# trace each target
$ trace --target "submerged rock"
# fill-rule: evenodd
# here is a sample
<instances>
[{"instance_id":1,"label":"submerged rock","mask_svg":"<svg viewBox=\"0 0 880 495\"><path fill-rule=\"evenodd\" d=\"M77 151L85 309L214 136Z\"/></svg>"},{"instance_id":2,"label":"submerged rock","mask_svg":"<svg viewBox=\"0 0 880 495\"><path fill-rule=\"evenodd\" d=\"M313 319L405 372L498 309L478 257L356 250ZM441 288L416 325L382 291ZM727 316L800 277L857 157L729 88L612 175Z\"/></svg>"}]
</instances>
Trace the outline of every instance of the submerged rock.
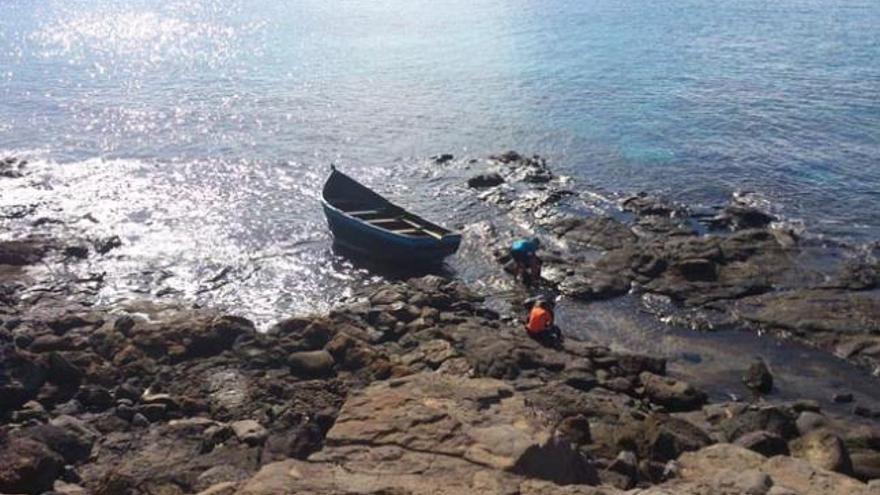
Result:
<instances>
[{"instance_id":1,"label":"submerged rock","mask_svg":"<svg viewBox=\"0 0 880 495\"><path fill-rule=\"evenodd\" d=\"M33 238L28 239L5 241L0 241L0 265L22 266L35 264L43 259L49 250L50 244L45 240Z\"/></svg>"},{"instance_id":2,"label":"submerged rock","mask_svg":"<svg viewBox=\"0 0 880 495\"><path fill-rule=\"evenodd\" d=\"M472 188L483 188L496 186L504 182L503 177L497 173L493 172L491 173L486 173L477 175L468 179L467 185Z\"/></svg>"},{"instance_id":3,"label":"submerged rock","mask_svg":"<svg viewBox=\"0 0 880 495\"><path fill-rule=\"evenodd\" d=\"M742 378L743 383L750 389L755 392L761 394L768 394L773 388L773 376L763 359L757 358L752 362Z\"/></svg>"}]
</instances>

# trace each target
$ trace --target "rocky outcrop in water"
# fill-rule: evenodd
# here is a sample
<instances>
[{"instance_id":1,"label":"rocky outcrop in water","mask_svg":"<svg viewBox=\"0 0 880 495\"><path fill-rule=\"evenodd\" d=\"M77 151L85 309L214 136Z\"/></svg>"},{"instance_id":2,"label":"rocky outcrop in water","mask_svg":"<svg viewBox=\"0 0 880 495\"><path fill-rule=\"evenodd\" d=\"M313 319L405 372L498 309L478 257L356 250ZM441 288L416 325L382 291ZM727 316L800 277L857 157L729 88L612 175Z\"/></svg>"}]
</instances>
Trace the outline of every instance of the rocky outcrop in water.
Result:
<instances>
[{"instance_id":1,"label":"rocky outcrop in water","mask_svg":"<svg viewBox=\"0 0 880 495\"><path fill-rule=\"evenodd\" d=\"M16 157L8 157L4 158L0 158L0 178L19 178L25 175L25 169L28 162L25 160L20 159Z\"/></svg>"},{"instance_id":2,"label":"rocky outcrop in water","mask_svg":"<svg viewBox=\"0 0 880 495\"><path fill-rule=\"evenodd\" d=\"M774 217L736 199L715 216L693 213L686 207L649 194L641 194L621 200L618 210L631 216L574 215L570 200L563 209L558 206L568 198L577 199L570 182L557 179L541 157L526 158L512 151L502 155L490 157L490 162L502 175L506 183L482 192L479 197L504 209L531 227L533 233L544 239L545 281L564 295L588 301L622 296L632 291L666 297L672 306L681 308L679 319L696 328L712 327L706 320L725 327L764 328L785 336L793 336L874 369L880 366L880 346L876 336L880 319L880 269L874 253L850 249L836 267L818 269L810 260L823 252L783 228L773 228ZM548 180L530 181L525 178L537 171ZM505 263L506 249L497 247L499 262Z\"/></svg>"}]
</instances>

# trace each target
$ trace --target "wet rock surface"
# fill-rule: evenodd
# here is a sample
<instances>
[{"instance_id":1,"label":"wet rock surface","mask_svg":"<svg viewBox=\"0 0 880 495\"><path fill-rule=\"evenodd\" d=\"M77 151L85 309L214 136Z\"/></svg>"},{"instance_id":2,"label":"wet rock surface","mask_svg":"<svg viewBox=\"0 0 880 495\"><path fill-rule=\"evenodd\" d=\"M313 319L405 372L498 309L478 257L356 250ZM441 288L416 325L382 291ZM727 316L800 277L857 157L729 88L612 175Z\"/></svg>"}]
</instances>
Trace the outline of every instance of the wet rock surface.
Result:
<instances>
[{"instance_id":1,"label":"wet rock surface","mask_svg":"<svg viewBox=\"0 0 880 495\"><path fill-rule=\"evenodd\" d=\"M670 481L668 464L729 437L761 453L777 453L788 439L803 453L828 446L800 438L793 409L707 404L706 394L667 374L664 359L617 353L601 346L568 340L562 348L547 348L528 338L521 328L482 307L482 297L464 284L432 276L365 290L327 315L289 318L262 334L248 320L218 311L131 303L113 312L75 306L51 315L36 307L18 305L19 334L34 336L24 348L11 341L2 342L4 393L1 489L15 493L41 493L60 483L73 484L88 493L375 493L421 493L426 482L439 487L437 493L608 493L636 487L661 491ZM847 472L870 477L878 443L865 434ZM710 481L716 486L762 485L758 474L744 480ZM775 480L788 468L773 471L756 464L757 471ZM808 469L845 469L828 462ZM766 432L764 437L747 441L750 432ZM64 345L44 338L49 335L64 338ZM803 454L816 464L819 454Z\"/></svg>"},{"instance_id":2,"label":"wet rock surface","mask_svg":"<svg viewBox=\"0 0 880 495\"><path fill-rule=\"evenodd\" d=\"M618 297L631 292L645 293L668 298L681 323L695 328L732 327L768 330L782 336L793 337L870 368L880 368L880 322L880 263L872 249L853 247L841 253L814 244L782 226L776 226L776 218L736 196L713 217L654 195L642 193L620 200L616 211L591 209L577 214L577 204L589 204L589 197L572 192L572 184L554 175L544 159L509 152L489 158L506 182L478 197L511 213L543 241L545 283L563 295L587 301ZM822 252L840 259L822 268L810 260ZM548 178L536 184L525 178L535 170ZM506 262L504 245L496 247L498 261ZM756 383L755 391L761 393L773 384Z\"/></svg>"},{"instance_id":3,"label":"wet rock surface","mask_svg":"<svg viewBox=\"0 0 880 495\"><path fill-rule=\"evenodd\" d=\"M515 317L489 308L473 287L435 275L358 290L327 314L289 316L262 333L247 319L225 310L135 300L107 307L98 303L104 275L73 272L64 284L36 283L38 265L83 263L113 251L122 242L112 236L100 241L27 237L0 244L0 492L128 494L433 493L613 494L632 489L637 493L870 493L865 482L880 477L880 434L825 415L817 404L713 403L706 392L669 373L665 359L614 351L604 346L568 339L561 348L547 348L528 338ZM725 233L699 234L685 208L644 194L623 202L632 224L611 217L556 214L556 205L572 194L541 158L506 153L493 159L504 182L480 192L485 201L500 201L531 215L556 252L546 258L550 285L571 296L590 300L638 291L661 295L680 306L715 310L729 320L795 331L805 340L821 334L839 353L846 348L857 358L872 356L874 273L863 265L826 278L800 269L790 239L772 231L754 214L724 224ZM745 375L762 389L767 376L758 368ZM812 317L806 326L795 317L799 310ZM535 194L519 199L520 185ZM837 319L826 320L823 312L831 307Z\"/></svg>"}]
</instances>

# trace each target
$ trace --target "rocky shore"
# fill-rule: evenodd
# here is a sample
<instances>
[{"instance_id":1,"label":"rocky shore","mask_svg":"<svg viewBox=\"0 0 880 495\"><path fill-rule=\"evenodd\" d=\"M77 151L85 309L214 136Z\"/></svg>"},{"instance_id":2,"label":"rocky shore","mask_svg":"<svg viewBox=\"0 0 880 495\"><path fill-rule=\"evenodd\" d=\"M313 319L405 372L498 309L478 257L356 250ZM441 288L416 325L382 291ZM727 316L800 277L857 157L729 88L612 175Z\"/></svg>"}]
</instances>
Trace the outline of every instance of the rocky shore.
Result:
<instances>
[{"instance_id":1,"label":"rocky shore","mask_svg":"<svg viewBox=\"0 0 880 495\"><path fill-rule=\"evenodd\" d=\"M586 302L632 294L644 297L646 309L663 319L696 329L735 328L769 331L780 337L795 338L875 371L880 369L880 246L842 246L819 239L804 238L773 216L735 197L729 205L710 210L695 210L646 193L621 199L614 210L583 209L589 196L578 191L577 185L554 174L544 159L510 152L486 160L485 167L493 171L476 176L494 176L494 181L478 180L469 182L483 200L501 208L542 239L549 252L544 256L546 282L560 293ZM507 262L504 242L499 242L495 254L501 263Z\"/></svg>"},{"instance_id":2,"label":"rocky shore","mask_svg":"<svg viewBox=\"0 0 880 495\"><path fill-rule=\"evenodd\" d=\"M634 493L870 493L866 481L880 475L880 429L848 427L828 417L811 401L782 404L708 403L704 392L667 375L664 359L614 353L606 348L568 340L562 349L544 348L525 336L518 324L482 306L481 297L460 283L432 276L372 288L327 315L289 318L260 334L247 319L210 310L134 304L107 311L53 301L26 301L4 306L2 341L0 468L0 493L131 494L228 493L617 493L634 488Z\"/></svg>"},{"instance_id":3,"label":"rocky shore","mask_svg":"<svg viewBox=\"0 0 880 495\"><path fill-rule=\"evenodd\" d=\"M472 286L436 275L379 284L356 293L326 314L292 316L261 332L246 317L215 309L146 301L103 305L95 298L105 276L70 272L64 280L46 270L83 256L99 263L119 239L58 239L27 232L15 239L0 241L0 493L9 494L425 494L880 494L880 428L825 413L815 400L710 403L707 392L669 374L663 358L616 352L606 347L568 339L562 348L545 348L527 337L515 315L495 312ZM852 359L872 366L878 266L868 258L852 258L827 273L804 268L805 247L795 236L776 229L758 212L730 209L704 219L716 229L707 234L681 207L643 195L624 202L630 217L568 214L559 204L576 195L539 159L507 154L489 162L500 179L480 183L482 198L525 220L551 247L546 270L549 285L570 297L592 300L631 293L669 299L668 314L697 328L759 324L839 351L849 345ZM768 387L767 370L755 365L745 377L754 390Z\"/></svg>"}]
</instances>

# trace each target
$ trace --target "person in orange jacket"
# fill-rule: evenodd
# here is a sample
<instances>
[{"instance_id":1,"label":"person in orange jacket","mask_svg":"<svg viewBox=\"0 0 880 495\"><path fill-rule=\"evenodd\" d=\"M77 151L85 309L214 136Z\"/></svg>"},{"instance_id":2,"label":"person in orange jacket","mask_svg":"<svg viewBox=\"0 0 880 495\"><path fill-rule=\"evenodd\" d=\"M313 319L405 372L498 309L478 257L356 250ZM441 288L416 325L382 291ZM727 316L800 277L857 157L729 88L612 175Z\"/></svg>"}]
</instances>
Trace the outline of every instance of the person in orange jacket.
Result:
<instances>
[{"instance_id":1,"label":"person in orange jacket","mask_svg":"<svg viewBox=\"0 0 880 495\"><path fill-rule=\"evenodd\" d=\"M561 344L562 338L561 332L554 322L553 305L550 301L539 299L532 306L529 312L526 323L526 329L529 336L545 345L557 345Z\"/></svg>"}]
</instances>

